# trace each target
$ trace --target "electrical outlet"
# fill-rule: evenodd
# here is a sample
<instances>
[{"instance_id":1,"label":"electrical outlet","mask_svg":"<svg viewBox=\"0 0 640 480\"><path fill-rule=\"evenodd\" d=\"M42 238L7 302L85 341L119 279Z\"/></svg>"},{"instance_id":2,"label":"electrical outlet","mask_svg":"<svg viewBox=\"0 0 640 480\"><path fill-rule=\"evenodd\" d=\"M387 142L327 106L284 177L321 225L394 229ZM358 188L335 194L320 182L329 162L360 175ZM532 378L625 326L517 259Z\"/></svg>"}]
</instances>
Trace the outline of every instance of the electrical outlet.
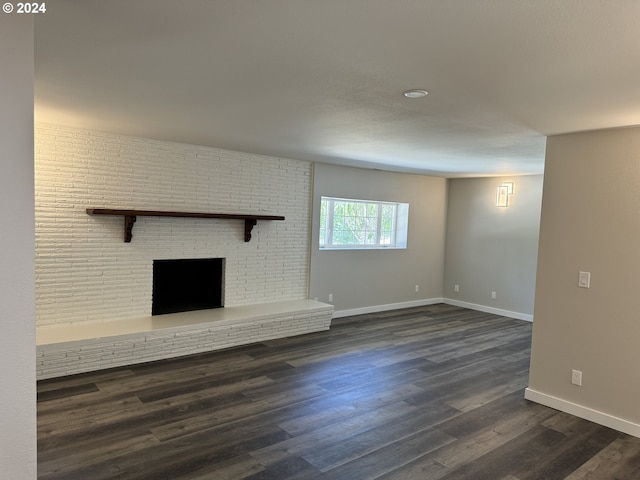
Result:
<instances>
[{"instance_id":1,"label":"electrical outlet","mask_svg":"<svg viewBox=\"0 0 640 480\"><path fill-rule=\"evenodd\" d=\"M572 374L571 383L578 386L582 386L582 371L574 370L572 370Z\"/></svg>"},{"instance_id":2,"label":"electrical outlet","mask_svg":"<svg viewBox=\"0 0 640 480\"><path fill-rule=\"evenodd\" d=\"M454 286L454 292L459 293L460 289L459 285L457 284L455 285Z\"/></svg>"},{"instance_id":3,"label":"electrical outlet","mask_svg":"<svg viewBox=\"0 0 640 480\"><path fill-rule=\"evenodd\" d=\"M492 291L491 294L491 299L494 299L494 301L497 297L497 293L494 291Z\"/></svg>"},{"instance_id":4,"label":"electrical outlet","mask_svg":"<svg viewBox=\"0 0 640 480\"><path fill-rule=\"evenodd\" d=\"M328 301L329 303L333 302L333 294L331 293L329 294L328 295Z\"/></svg>"},{"instance_id":5,"label":"electrical outlet","mask_svg":"<svg viewBox=\"0 0 640 480\"><path fill-rule=\"evenodd\" d=\"M416 284L415 287L415 291L416 293L419 292L419 285Z\"/></svg>"}]
</instances>

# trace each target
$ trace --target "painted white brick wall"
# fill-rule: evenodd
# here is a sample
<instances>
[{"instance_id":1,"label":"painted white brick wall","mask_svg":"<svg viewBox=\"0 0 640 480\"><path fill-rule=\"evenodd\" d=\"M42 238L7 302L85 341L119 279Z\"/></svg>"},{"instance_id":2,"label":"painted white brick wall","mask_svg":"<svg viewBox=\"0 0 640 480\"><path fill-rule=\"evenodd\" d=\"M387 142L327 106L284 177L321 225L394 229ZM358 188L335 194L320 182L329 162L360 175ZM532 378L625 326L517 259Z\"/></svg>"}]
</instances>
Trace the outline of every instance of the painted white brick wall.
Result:
<instances>
[{"instance_id":1,"label":"painted white brick wall","mask_svg":"<svg viewBox=\"0 0 640 480\"><path fill-rule=\"evenodd\" d=\"M123 319L151 315L153 259L226 257L225 306L235 306L306 298L308 293L310 214L312 165L308 162L247 154L206 147L151 140L39 123L35 129L36 255L36 301L38 326ZM85 213L89 207L284 215L285 221L259 222L253 230L251 242L243 242L244 222L225 220L137 217L131 243L123 243L123 217L91 216Z\"/></svg>"}]
</instances>

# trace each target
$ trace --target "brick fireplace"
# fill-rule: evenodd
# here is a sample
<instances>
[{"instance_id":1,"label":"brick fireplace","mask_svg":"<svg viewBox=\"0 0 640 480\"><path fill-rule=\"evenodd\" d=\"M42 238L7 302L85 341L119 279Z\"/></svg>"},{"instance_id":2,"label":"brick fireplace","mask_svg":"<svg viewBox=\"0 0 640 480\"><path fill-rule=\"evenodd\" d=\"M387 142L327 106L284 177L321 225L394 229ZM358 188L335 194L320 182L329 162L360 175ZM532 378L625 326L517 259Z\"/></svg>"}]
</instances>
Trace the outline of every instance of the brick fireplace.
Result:
<instances>
[{"instance_id":1,"label":"brick fireplace","mask_svg":"<svg viewBox=\"0 0 640 480\"><path fill-rule=\"evenodd\" d=\"M145 139L38 123L35 130L36 232L36 308L38 328L79 328L99 330L103 324L151 317L154 260L225 258L224 311L228 308L302 300L308 297L310 215L312 163L234 152L212 148ZM251 242L245 242L245 228L242 222L188 218L137 218L134 241L125 244L122 239L122 217L87 215L86 209L91 207L283 215L287 219L282 222L257 222Z\"/></svg>"}]
</instances>

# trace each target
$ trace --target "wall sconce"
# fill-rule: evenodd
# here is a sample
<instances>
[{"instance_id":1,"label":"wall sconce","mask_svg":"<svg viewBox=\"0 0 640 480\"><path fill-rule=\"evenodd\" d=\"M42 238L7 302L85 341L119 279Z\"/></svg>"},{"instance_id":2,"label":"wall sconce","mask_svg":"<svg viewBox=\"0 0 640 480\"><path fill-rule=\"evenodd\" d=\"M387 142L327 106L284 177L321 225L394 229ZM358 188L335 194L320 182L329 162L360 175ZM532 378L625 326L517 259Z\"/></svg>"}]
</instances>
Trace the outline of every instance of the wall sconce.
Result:
<instances>
[{"instance_id":1,"label":"wall sconce","mask_svg":"<svg viewBox=\"0 0 640 480\"><path fill-rule=\"evenodd\" d=\"M509 196L513 195L514 187L514 182L504 182L497 187L496 200L496 207L509 207Z\"/></svg>"}]
</instances>

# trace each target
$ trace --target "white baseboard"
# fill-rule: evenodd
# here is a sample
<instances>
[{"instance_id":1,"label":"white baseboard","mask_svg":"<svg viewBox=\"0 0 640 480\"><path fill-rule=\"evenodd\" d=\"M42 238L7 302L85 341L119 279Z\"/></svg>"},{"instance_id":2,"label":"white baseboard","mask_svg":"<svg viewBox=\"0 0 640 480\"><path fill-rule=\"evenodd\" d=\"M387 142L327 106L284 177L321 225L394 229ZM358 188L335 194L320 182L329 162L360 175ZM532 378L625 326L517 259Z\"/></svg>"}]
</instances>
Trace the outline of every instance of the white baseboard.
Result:
<instances>
[{"instance_id":1,"label":"white baseboard","mask_svg":"<svg viewBox=\"0 0 640 480\"><path fill-rule=\"evenodd\" d=\"M529 400L596 423L633 436L640 438L640 425L590 408L586 407L528 388L525 388L525 398Z\"/></svg>"},{"instance_id":2,"label":"white baseboard","mask_svg":"<svg viewBox=\"0 0 640 480\"><path fill-rule=\"evenodd\" d=\"M433 298L431 299L425 299L421 300L388 304L365 307L352 309L335 311L332 318L338 318L357 315L386 311L407 308L431 305L439 303L443 303L443 298Z\"/></svg>"},{"instance_id":3,"label":"white baseboard","mask_svg":"<svg viewBox=\"0 0 640 480\"><path fill-rule=\"evenodd\" d=\"M533 321L533 315L500 309L472 303L457 300L449 298L444 298L442 301L447 304L493 314L531 322Z\"/></svg>"}]
</instances>

